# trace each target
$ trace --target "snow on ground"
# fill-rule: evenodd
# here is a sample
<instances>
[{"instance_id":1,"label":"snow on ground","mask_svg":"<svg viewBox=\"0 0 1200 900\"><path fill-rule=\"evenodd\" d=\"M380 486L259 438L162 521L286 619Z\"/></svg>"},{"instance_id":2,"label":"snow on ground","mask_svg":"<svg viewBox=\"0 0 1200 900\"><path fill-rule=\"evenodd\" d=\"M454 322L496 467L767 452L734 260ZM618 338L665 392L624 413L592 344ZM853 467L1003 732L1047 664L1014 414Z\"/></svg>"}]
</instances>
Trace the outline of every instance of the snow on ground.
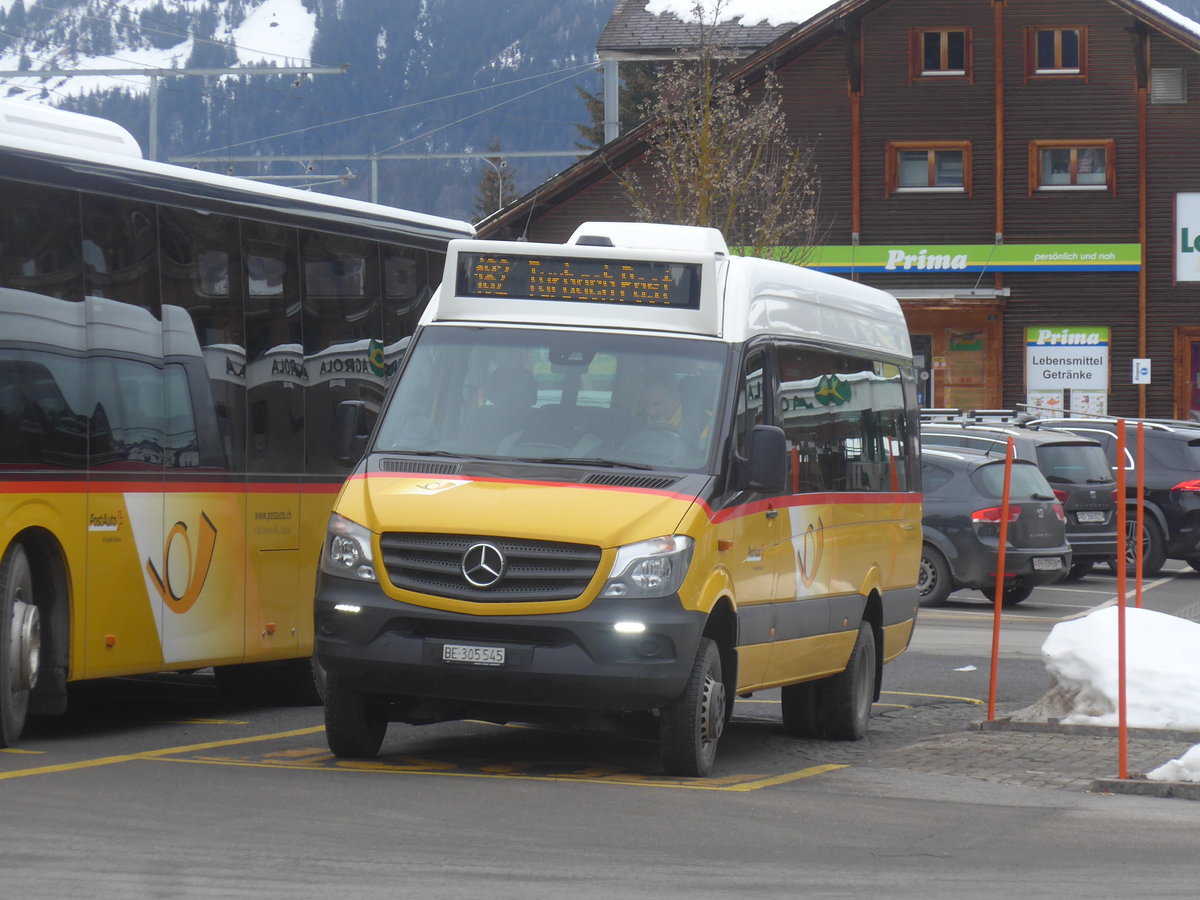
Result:
<instances>
[{"instance_id":1,"label":"snow on ground","mask_svg":"<svg viewBox=\"0 0 1200 900\"><path fill-rule=\"evenodd\" d=\"M305 9L301 0L266 0L252 12L233 33L240 65L249 65L264 62L273 62L278 65L308 65L309 55L316 32L316 16ZM323 63L334 66L343 61Z\"/></svg>"},{"instance_id":2,"label":"snow on ground","mask_svg":"<svg viewBox=\"0 0 1200 900\"><path fill-rule=\"evenodd\" d=\"M225 5L217 7L222 18L212 39L220 41L232 40L236 46L239 65L257 65L298 66L311 64L309 56L316 33L316 16L306 10L301 0L261 0L236 29L229 29L224 19ZM185 66L192 52L193 40L184 36L179 43L165 49L120 47L110 55L60 59L43 51L29 51L33 69L63 67L77 69L179 68ZM50 100L118 87L137 93L148 91L150 78L136 75L104 76L75 75L69 78L42 79L38 77L6 79L5 89L23 88L25 92L18 99L40 100L43 87L50 93ZM15 46L0 56L0 69L18 69L21 48ZM160 0L128 0L122 5L136 17L140 12L151 9ZM176 0L177 5L189 6L188 0ZM0 6L11 5L10 0L0 0ZM26 0L26 8L33 4Z\"/></svg>"},{"instance_id":3,"label":"snow on ground","mask_svg":"<svg viewBox=\"0 0 1200 900\"><path fill-rule=\"evenodd\" d=\"M1128 727L1200 731L1200 623L1145 609L1126 608L1126 706ZM1044 662L1057 684L1048 696L1054 696L1060 723L1111 726L1118 725L1118 609L1112 606L1082 618L1056 624L1042 646ZM1146 774L1149 779L1169 781L1200 781L1200 744L1181 757Z\"/></svg>"},{"instance_id":4,"label":"snow on ground","mask_svg":"<svg viewBox=\"0 0 1200 900\"><path fill-rule=\"evenodd\" d=\"M721 21L725 22L741 16L741 25L749 26L761 24L776 26L792 23L803 23L839 0L722 0L703 0L706 19L710 18L715 2L721 2ZM646 11L656 15L667 13L672 14L684 21L692 21L697 0L648 0L645 6Z\"/></svg>"}]
</instances>

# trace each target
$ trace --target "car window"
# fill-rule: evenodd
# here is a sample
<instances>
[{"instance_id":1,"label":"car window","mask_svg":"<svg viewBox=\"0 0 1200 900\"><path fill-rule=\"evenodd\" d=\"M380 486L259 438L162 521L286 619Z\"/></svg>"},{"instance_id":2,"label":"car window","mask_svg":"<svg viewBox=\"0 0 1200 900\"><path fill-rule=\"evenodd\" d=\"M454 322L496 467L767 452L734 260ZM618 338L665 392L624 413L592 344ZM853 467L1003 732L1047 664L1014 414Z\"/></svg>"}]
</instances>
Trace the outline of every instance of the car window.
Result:
<instances>
[{"instance_id":1,"label":"car window","mask_svg":"<svg viewBox=\"0 0 1200 900\"><path fill-rule=\"evenodd\" d=\"M1034 499L1053 499L1054 495L1047 481L1033 464L1013 461L1010 491L1010 500L1019 501ZM980 467L971 474L971 480L983 495L997 500L1003 497L1004 461L998 461Z\"/></svg>"},{"instance_id":2,"label":"car window","mask_svg":"<svg viewBox=\"0 0 1200 900\"><path fill-rule=\"evenodd\" d=\"M1036 452L1040 470L1048 482L1063 484L1090 484L1107 483L1113 481L1113 473L1102 448L1091 444L1073 443L1053 443L1036 446Z\"/></svg>"},{"instance_id":3,"label":"car window","mask_svg":"<svg viewBox=\"0 0 1200 900\"><path fill-rule=\"evenodd\" d=\"M953 479L953 472L943 467L923 462L922 469L922 482L924 493L928 494L934 493L947 484Z\"/></svg>"}]
</instances>

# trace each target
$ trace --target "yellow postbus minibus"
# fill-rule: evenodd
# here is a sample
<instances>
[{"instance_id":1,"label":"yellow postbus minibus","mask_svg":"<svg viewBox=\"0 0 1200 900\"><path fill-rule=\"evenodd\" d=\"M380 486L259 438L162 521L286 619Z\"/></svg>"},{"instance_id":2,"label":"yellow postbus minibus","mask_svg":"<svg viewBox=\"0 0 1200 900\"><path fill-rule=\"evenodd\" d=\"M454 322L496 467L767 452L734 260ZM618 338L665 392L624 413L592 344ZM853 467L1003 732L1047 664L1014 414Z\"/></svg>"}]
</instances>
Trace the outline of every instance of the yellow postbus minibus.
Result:
<instances>
[{"instance_id":1,"label":"yellow postbus minibus","mask_svg":"<svg viewBox=\"0 0 1200 900\"><path fill-rule=\"evenodd\" d=\"M0 449L0 748L16 742L29 714L62 712L72 680L213 667L223 687L268 698L317 701L312 655L312 598L316 565L332 500L351 466L330 457L328 434L338 404L352 398L368 417L378 410L399 354L440 277L447 241L474 234L465 223L146 161L129 133L110 122L11 101L0 103Z\"/></svg>"},{"instance_id":2,"label":"yellow postbus minibus","mask_svg":"<svg viewBox=\"0 0 1200 900\"><path fill-rule=\"evenodd\" d=\"M333 429L336 456L360 460L335 502L322 557L316 600L316 655L326 671L325 721L329 747L340 756L370 756L379 752L388 722L422 723L467 717L492 721L596 723L614 716L656 722L663 768L670 774L706 775L736 697L781 687L783 730L796 735L861 739L881 684L882 666L907 648L914 627L921 524L916 394L909 338L897 301L882 291L784 263L731 255L717 230L645 224L586 223L566 245L461 240L450 242L442 284L427 309L374 429L353 400L339 407Z\"/></svg>"}]
</instances>

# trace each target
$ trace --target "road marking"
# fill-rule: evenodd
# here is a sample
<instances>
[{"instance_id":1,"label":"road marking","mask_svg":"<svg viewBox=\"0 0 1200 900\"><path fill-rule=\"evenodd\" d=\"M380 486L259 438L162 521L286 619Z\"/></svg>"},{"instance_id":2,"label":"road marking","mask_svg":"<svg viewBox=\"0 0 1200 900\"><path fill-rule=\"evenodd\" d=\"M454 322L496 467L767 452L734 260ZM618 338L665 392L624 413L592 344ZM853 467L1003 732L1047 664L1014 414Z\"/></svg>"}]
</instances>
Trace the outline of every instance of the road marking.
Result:
<instances>
[{"instance_id":1,"label":"road marking","mask_svg":"<svg viewBox=\"0 0 1200 900\"><path fill-rule=\"evenodd\" d=\"M40 751L15 748L2 748L0 752L14 754L23 754L36 755L45 753L45 751Z\"/></svg>"},{"instance_id":2,"label":"road marking","mask_svg":"<svg viewBox=\"0 0 1200 900\"><path fill-rule=\"evenodd\" d=\"M158 755L150 758L158 762L303 771L413 775L434 775L465 778L518 779L529 781L619 785L629 787L643 787L744 793L808 778L846 767L840 764L821 765L774 776L733 775L714 778L677 780L660 776L621 772L608 765L582 765L578 774L552 775L520 772L520 763L490 765L475 771L459 770L450 762L402 756L399 764L384 759L372 760L339 759L335 757L307 762L289 762L266 759L251 760L228 757L186 757Z\"/></svg>"},{"instance_id":3,"label":"road marking","mask_svg":"<svg viewBox=\"0 0 1200 900\"><path fill-rule=\"evenodd\" d=\"M204 750L299 736L309 735L323 732L323 726L315 726L309 728L234 739L207 742L198 744L96 758L60 764L11 771L0 773L0 781L43 774L54 774L141 760L156 759L163 757Z\"/></svg>"},{"instance_id":4,"label":"road marking","mask_svg":"<svg viewBox=\"0 0 1200 900\"><path fill-rule=\"evenodd\" d=\"M777 785L787 783L831 771L848 767L840 764L827 764L812 767L794 772L762 779L721 789L731 791L746 792Z\"/></svg>"},{"instance_id":5,"label":"road marking","mask_svg":"<svg viewBox=\"0 0 1200 900\"><path fill-rule=\"evenodd\" d=\"M909 696L951 700L964 702L977 705L982 705L984 701L980 699L950 695L914 692L894 691L881 691L881 694L897 696Z\"/></svg>"}]
</instances>

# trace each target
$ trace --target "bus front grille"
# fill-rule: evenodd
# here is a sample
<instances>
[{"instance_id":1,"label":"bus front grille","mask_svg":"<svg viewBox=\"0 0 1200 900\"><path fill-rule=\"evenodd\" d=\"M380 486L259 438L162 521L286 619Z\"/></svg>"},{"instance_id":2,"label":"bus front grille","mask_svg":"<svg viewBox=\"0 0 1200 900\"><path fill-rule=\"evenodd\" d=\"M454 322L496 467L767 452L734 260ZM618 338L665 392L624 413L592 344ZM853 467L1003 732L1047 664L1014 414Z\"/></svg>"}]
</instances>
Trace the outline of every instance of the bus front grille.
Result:
<instances>
[{"instance_id":1,"label":"bus front grille","mask_svg":"<svg viewBox=\"0 0 1200 900\"><path fill-rule=\"evenodd\" d=\"M582 593L594 575L601 556L600 548L587 545L473 535L388 532L380 536L382 560L391 584L397 588L438 596L483 603L556 601L576 598Z\"/></svg>"}]
</instances>

